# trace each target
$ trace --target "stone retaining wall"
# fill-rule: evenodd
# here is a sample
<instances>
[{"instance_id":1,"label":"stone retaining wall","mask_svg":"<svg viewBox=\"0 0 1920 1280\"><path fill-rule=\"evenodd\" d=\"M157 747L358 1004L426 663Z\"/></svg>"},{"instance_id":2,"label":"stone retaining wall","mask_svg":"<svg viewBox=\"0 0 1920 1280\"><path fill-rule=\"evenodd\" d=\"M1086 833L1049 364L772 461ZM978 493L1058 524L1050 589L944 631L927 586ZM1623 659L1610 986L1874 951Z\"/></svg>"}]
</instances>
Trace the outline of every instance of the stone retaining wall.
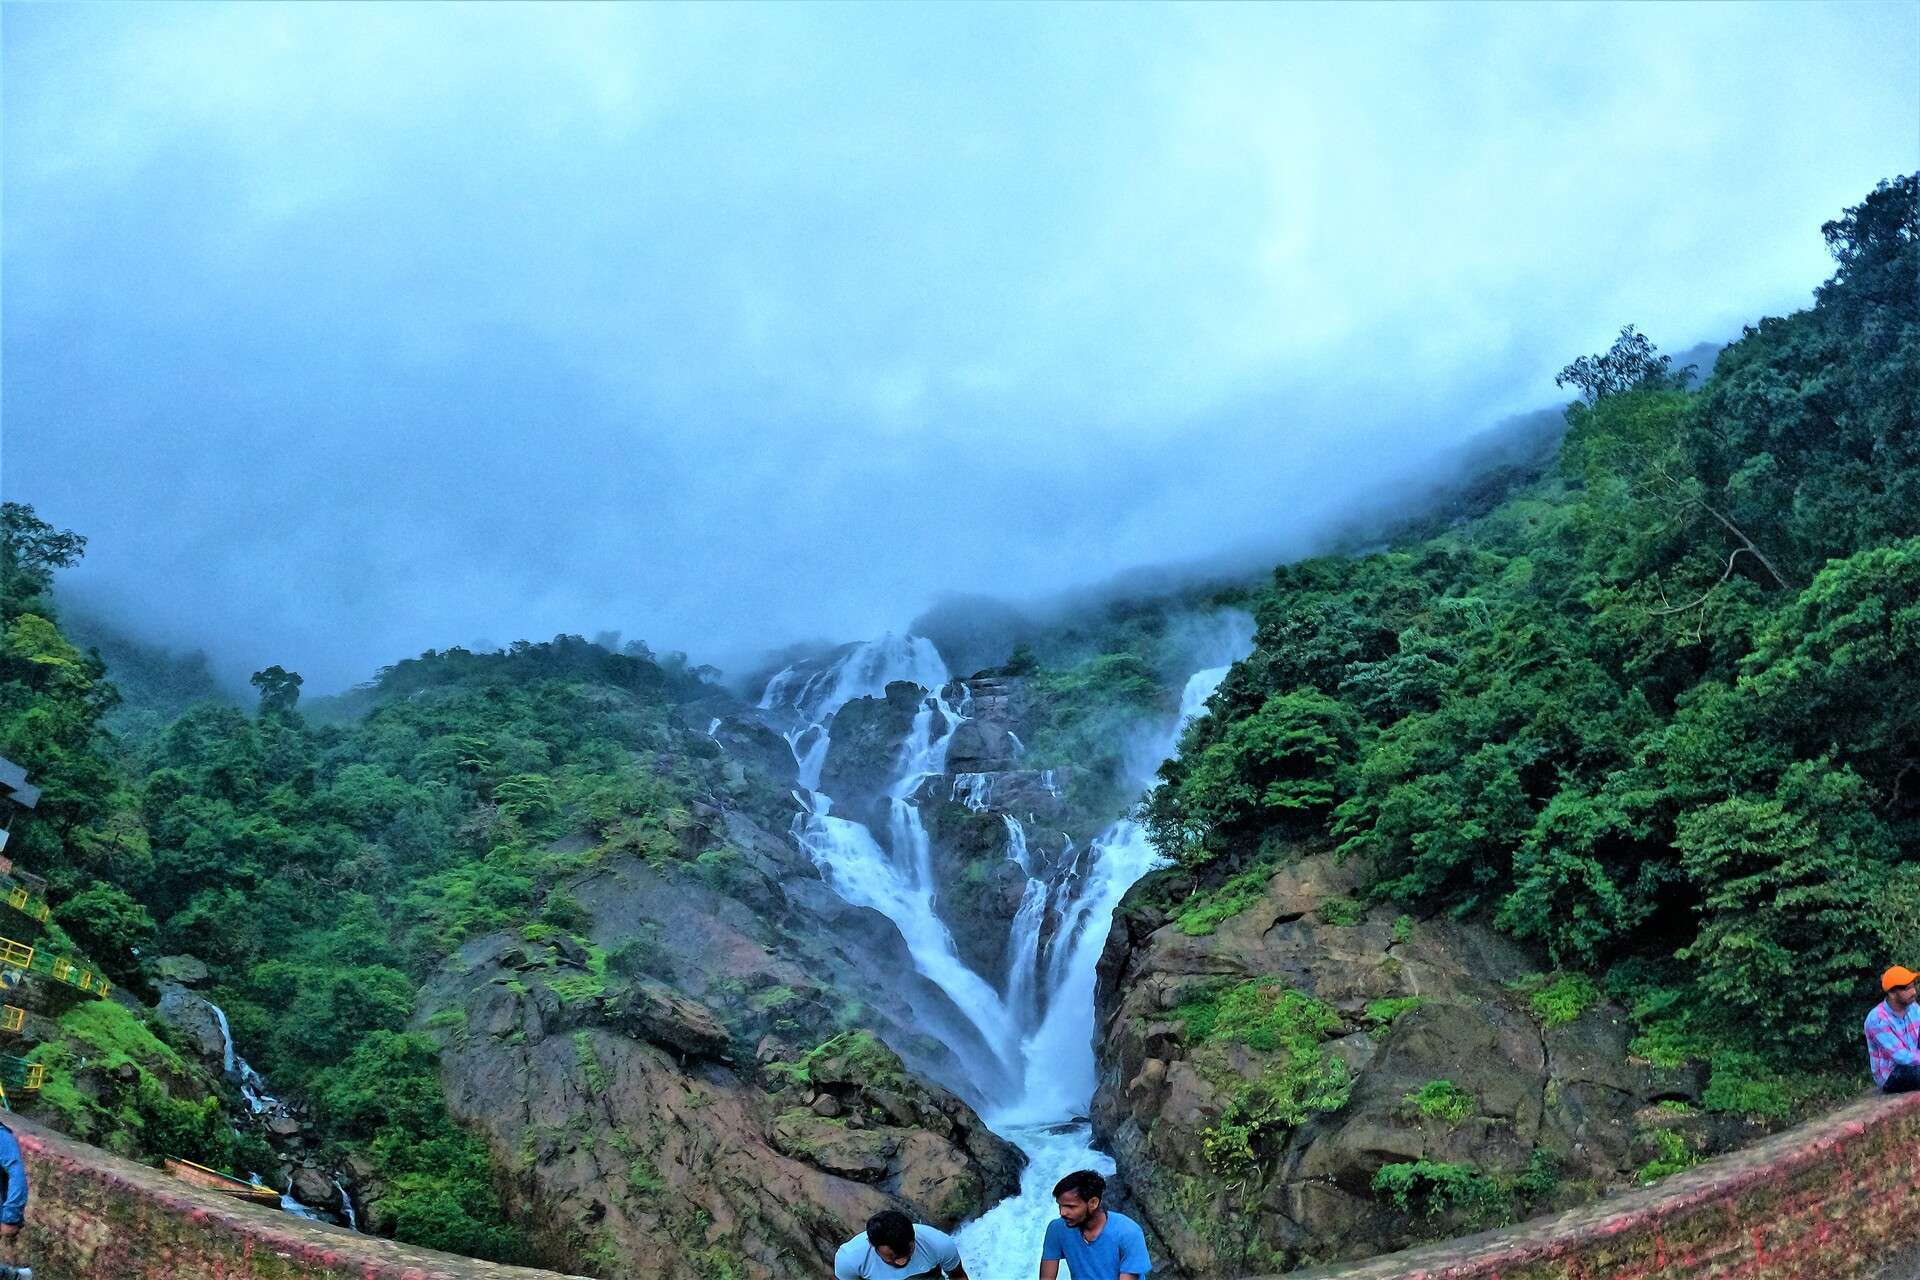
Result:
<instances>
[{"instance_id":1,"label":"stone retaining wall","mask_svg":"<svg viewBox=\"0 0 1920 1280\"><path fill-rule=\"evenodd\" d=\"M1912 1258L1920 1232L1920 1094L1868 1099L1648 1188L1520 1226L1353 1264L1292 1273L1285 1280L1903 1280L1901 1258ZM35 1265L37 1280L560 1280L559 1273L501 1266L405 1246L244 1204L9 1117L28 1162L34 1190L19 1261Z\"/></svg>"},{"instance_id":2,"label":"stone retaining wall","mask_svg":"<svg viewBox=\"0 0 1920 1280\"><path fill-rule=\"evenodd\" d=\"M1902 1263L1915 1260L1914 1242L1920 1238L1920 1093L1890 1098L1872 1097L1647 1188L1515 1227L1350 1264L1289 1273L1288 1280L1915 1280Z\"/></svg>"},{"instance_id":3,"label":"stone retaining wall","mask_svg":"<svg viewBox=\"0 0 1920 1280\"><path fill-rule=\"evenodd\" d=\"M562 1280L558 1273L497 1265L401 1245L303 1219L188 1186L160 1172L60 1136L16 1116L8 1116L27 1161L32 1194L17 1261L34 1266L36 1280Z\"/></svg>"}]
</instances>

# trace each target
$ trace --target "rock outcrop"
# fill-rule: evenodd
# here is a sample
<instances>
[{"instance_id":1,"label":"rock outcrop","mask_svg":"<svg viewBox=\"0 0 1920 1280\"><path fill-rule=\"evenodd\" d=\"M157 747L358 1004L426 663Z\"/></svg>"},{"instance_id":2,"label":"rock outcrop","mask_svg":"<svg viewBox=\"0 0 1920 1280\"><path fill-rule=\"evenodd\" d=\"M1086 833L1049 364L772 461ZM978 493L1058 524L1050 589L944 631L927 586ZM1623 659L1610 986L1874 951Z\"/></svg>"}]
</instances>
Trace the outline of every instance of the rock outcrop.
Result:
<instances>
[{"instance_id":1,"label":"rock outcrop","mask_svg":"<svg viewBox=\"0 0 1920 1280\"><path fill-rule=\"evenodd\" d=\"M1524 951L1479 926L1438 919L1416 922L1354 900L1356 870L1321 854L1281 868L1252 905L1195 936L1171 921L1183 877L1170 871L1144 880L1123 904L1101 963L1098 993L1100 1072L1094 1115L1097 1136L1113 1152L1138 1204L1186 1272L1200 1277L1280 1270L1306 1262L1365 1256L1520 1213L1578 1201L1626 1180L1658 1150L1654 1130L1674 1130L1688 1151L1723 1150L1751 1132L1745 1122L1700 1115L1694 1107L1706 1082L1692 1070L1661 1070L1630 1057L1627 1018L1589 989L1541 1012L1543 980ZM1400 1166L1407 1184L1399 1202L1374 1181L1387 1166ZM1457 1187L1437 1192L1430 1179L1441 1166L1457 1171Z\"/></svg>"},{"instance_id":2,"label":"rock outcrop","mask_svg":"<svg viewBox=\"0 0 1920 1280\"><path fill-rule=\"evenodd\" d=\"M498 934L468 944L431 985L423 999L421 1025L440 1037L443 1080L452 1112L481 1131L513 1178L542 1253L555 1262L601 1272L689 1280L727 1273L754 1280L825 1271L834 1248L880 1208L899 1207L924 1220L949 1225L1016 1188L1020 1159L956 1097L914 1079L899 1060L868 1036L861 1061L842 1063L829 1051L759 1063L717 1011L652 979L610 979L545 943Z\"/></svg>"}]
</instances>

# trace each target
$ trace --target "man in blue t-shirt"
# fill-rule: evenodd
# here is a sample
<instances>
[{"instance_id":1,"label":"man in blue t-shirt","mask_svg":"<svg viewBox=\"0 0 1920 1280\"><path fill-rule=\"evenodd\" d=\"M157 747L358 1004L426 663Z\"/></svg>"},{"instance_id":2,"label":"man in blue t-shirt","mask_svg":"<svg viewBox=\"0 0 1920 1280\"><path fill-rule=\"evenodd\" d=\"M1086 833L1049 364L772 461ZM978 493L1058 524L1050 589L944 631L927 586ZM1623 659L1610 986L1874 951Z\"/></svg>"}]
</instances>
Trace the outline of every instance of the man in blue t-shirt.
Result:
<instances>
[{"instance_id":1,"label":"man in blue t-shirt","mask_svg":"<svg viewBox=\"0 0 1920 1280\"><path fill-rule=\"evenodd\" d=\"M1060 1216L1046 1228L1038 1274L1039 1280L1056 1280L1060 1262L1065 1261L1072 1280L1141 1280L1151 1269L1142 1228L1131 1218L1101 1206L1106 1182L1101 1175L1088 1169L1068 1174L1052 1190Z\"/></svg>"},{"instance_id":2,"label":"man in blue t-shirt","mask_svg":"<svg viewBox=\"0 0 1920 1280\"><path fill-rule=\"evenodd\" d=\"M923 1277L949 1276L952 1280L968 1280L954 1239L946 1233L925 1224L916 1224L905 1214L896 1210L885 1210L870 1217L865 1234L849 1240L837 1250L834 1265L834 1280L919 1280Z\"/></svg>"}]
</instances>

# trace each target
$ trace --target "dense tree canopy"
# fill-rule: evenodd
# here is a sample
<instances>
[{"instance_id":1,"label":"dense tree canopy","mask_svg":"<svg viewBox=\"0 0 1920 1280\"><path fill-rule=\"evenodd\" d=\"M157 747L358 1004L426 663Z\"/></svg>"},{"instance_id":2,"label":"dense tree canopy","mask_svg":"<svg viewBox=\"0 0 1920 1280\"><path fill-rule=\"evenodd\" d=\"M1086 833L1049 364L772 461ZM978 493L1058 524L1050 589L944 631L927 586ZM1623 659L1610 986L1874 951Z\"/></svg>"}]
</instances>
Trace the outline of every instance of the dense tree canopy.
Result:
<instances>
[{"instance_id":1,"label":"dense tree canopy","mask_svg":"<svg viewBox=\"0 0 1920 1280\"><path fill-rule=\"evenodd\" d=\"M1787 1059L1851 1054L1879 965L1910 956L1920 855L1920 665L1920 301L1915 178L1882 186L1823 230L1838 267L1810 310L1748 328L1694 392L1631 326L1610 352L1574 361L1562 381L1578 388L1556 469L1517 489L1496 510L1422 542L1282 567L1258 604L1259 644L1188 733L1145 811L1165 852L1214 877L1285 842L1326 839L1367 862L1375 894L1417 909L1483 913L1563 966L1616 973L1617 985L1703 1043L1760 1049Z\"/></svg>"}]
</instances>

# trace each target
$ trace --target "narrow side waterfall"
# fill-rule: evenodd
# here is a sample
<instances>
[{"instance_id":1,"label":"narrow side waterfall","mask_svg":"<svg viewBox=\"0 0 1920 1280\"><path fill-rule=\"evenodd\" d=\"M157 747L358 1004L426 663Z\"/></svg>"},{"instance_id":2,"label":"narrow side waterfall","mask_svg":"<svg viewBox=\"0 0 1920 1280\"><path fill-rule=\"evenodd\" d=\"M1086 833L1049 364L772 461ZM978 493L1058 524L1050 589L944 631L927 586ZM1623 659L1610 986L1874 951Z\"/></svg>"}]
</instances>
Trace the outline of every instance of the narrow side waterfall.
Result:
<instances>
[{"instance_id":1,"label":"narrow side waterfall","mask_svg":"<svg viewBox=\"0 0 1920 1280\"><path fill-rule=\"evenodd\" d=\"M283 1100L269 1092L266 1080L238 1053L226 1013L217 1003L205 1001L222 1036L222 1067L227 1079L237 1084L243 1101L258 1123L270 1123L274 1118L290 1115L289 1108ZM335 1221L333 1217L302 1202L293 1193L293 1180L289 1178L285 1187L280 1189L280 1208L290 1215L314 1221ZM341 1218L349 1228L358 1231L357 1219L349 1197L339 1180L333 1182L345 1211ZM249 1172L248 1179L253 1185L274 1189L256 1172Z\"/></svg>"},{"instance_id":2,"label":"narrow side waterfall","mask_svg":"<svg viewBox=\"0 0 1920 1280\"><path fill-rule=\"evenodd\" d=\"M921 637L891 638L845 648L810 670L789 667L772 677L758 705L783 730L799 769L793 836L842 899L887 914L904 939L918 974L942 990L975 1032L984 1050L952 1045L968 1079L943 1081L978 1102L983 1119L1030 1156L1020 1194L961 1227L963 1253L973 1274L998 1278L1031 1273L1044 1226L1055 1214L1050 1188L1066 1171L1086 1167L1112 1171L1111 1160L1093 1148L1088 1115L1095 1083L1093 1007L1095 968L1120 897L1159 860L1140 825L1122 817L1087 845L1036 857L1027 827L1014 813L1002 812L1008 858L1026 879L1007 937L1005 969L991 978L969 966L939 910L933 851L920 806L929 779L943 778L955 734L975 713L972 687L954 682L935 646ZM884 833L835 811L835 799L820 791L836 713L857 698L885 698L888 685L904 680L918 688L918 704L884 790L884 806L858 810L884 819ZM1134 780L1142 791L1229 669L1225 662L1194 672L1185 685L1179 713L1129 751ZM939 792L976 815L994 812L996 774L959 772ZM1232 641L1215 647L1235 659L1251 647L1250 621L1237 614ZM1062 795L1052 770L1037 779L1047 796ZM1026 750L1014 737L1015 759Z\"/></svg>"}]
</instances>

